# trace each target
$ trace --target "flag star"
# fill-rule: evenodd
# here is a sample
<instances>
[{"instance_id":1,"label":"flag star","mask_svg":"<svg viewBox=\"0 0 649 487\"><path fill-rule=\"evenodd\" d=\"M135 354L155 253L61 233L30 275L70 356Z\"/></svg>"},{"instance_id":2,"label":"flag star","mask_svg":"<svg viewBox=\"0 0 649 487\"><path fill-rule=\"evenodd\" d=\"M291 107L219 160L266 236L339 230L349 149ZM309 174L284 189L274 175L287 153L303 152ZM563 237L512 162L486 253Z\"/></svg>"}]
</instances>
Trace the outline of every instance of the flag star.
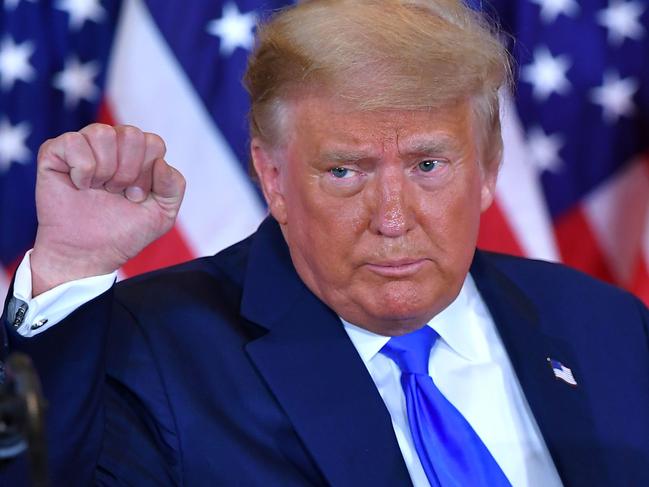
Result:
<instances>
[{"instance_id":1,"label":"flag star","mask_svg":"<svg viewBox=\"0 0 649 487\"><path fill-rule=\"evenodd\" d=\"M27 83L35 77L35 71L29 60L35 49L34 43L27 41L20 44L16 44L11 37L6 37L0 45L0 87L5 91L10 90L18 79Z\"/></svg>"},{"instance_id":2,"label":"flag star","mask_svg":"<svg viewBox=\"0 0 649 487\"><path fill-rule=\"evenodd\" d=\"M67 108L75 108L83 98L88 101L93 101L99 94L99 90L92 79L99 73L99 64L95 61L91 61L82 65L77 58L70 58L66 61L64 70L58 73L54 76L53 83L54 87L64 92L65 104Z\"/></svg>"},{"instance_id":3,"label":"flag star","mask_svg":"<svg viewBox=\"0 0 649 487\"><path fill-rule=\"evenodd\" d=\"M78 30L83 26L86 21L90 21L99 22L103 20L106 13L102 6L99 4L100 0L58 0L55 8L67 12L69 15L70 28L73 30Z\"/></svg>"},{"instance_id":4,"label":"flag star","mask_svg":"<svg viewBox=\"0 0 649 487\"><path fill-rule=\"evenodd\" d=\"M255 11L242 14L235 3L229 1L224 5L221 18L210 21L207 26L207 33L220 37L220 51L222 55L227 56L231 55L238 46L250 51L254 43L254 37L253 30L257 21L257 15Z\"/></svg>"},{"instance_id":5,"label":"flag star","mask_svg":"<svg viewBox=\"0 0 649 487\"><path fill-rule=\"evenodd\" d=\"M21 0L5 0L4 5L5 9L8 10L14 10L20 1ZM38 0L27 0L34 4Z\"/></svg>"},{"instance_id":6,"label":"flag star","mask_svg":"<svg viewBox=\"0 0 649 487\"><path fill-rule=\"evenodd\" d=\"M596 104L602 106L604 120L608 123L615 123L623 116L629 116L636 110L632 100L633 96L640 86L636 79L632 78L621 79L617 72L605 72L602 86L595 88L591 91L591 101Z\"/></svg>"},{"instance_id":7,"label":"flag star","mask_svg":"<svg viewBox=\"0 0 649 487\"><path fill-rule=\"evenodd\" d=\"M564 143L560 135L556 134L548 135L541 127L537 126L530 129L527 138L527 145L529 149L533 163L540 172L547 171L556 172L561 169L563 162L559 155L559 153Z\"/></svg>"},{"instance_id":8,"label":"flag star","mask_svg":"<svg viewBox=\"0 0 649 487\"><path fill-rule=\"evenodd\" d=\"M13 126L5 117L0 123L0 174L8 170L12 162L22 163L24 164L28 163L31 153L26 144L26 140L31 131L28 122L23 122Z\"/></svg>"},{"instance_id":9,"label":"flag star","mask_svg":"<svg viewBox=\"0 0 649 487\"><path fill-rule=\"evenodd\" d=\"M598 12L597 17L598 23L603 26L608 30L608 39L609 43L615 46L621 45L626 38L637 40L641 38L644 34L644 29L640 22L640 16L644 13L644 8L641 3L633 0L626 2L622 0L610 0L608 8L602 10Z\"/></svg>"},{"instance_id":10,"label":"flag star","mask_svg":"<svg viewBox=\"0 0 649 487\"><path fill-rule=\"evenodd\" d=\"M566 75L571 63L570 59L566 55L553 57L547 47L539 47L535 50L533 63L527 65L523 68L521 78L533 85L533 93L536 100L545 101L553 92L562 95L567 93L571 86L569 81Z\"/></svg>"},{"instance_id":11,"label":"flag star","mask_svg":"<svg viewBox=\"0 0 649 487\"><path fill-rule=\"evenodd\" d=\"M552 23L556 20L558 16L562 14L573 18L579 12L579 6L576 0L531 0L531 2L537 4L541 7L540 16L544 23Z\"/></svg>"}]
</instances>

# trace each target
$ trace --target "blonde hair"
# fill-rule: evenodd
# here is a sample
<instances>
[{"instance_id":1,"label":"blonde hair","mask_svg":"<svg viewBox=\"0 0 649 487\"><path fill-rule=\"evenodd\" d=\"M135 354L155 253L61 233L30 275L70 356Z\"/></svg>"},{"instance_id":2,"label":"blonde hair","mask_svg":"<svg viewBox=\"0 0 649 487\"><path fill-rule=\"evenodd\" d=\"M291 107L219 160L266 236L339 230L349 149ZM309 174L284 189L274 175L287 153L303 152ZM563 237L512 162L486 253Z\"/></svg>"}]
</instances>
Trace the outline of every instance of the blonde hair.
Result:
<instances>
[{"instance_id":1,"label":"blonde hair","mask_svg":"<svg viewBox=\"0 0 649 487\"><path fill-rule=\"evenodd\" d=\"M258 28L256 48L250 57L244 81L251 98L249 119L251 134L272 145L278 144L282 139L284 102L316 88L353 103L361 110L387 109L424 110L443 108L467 99L472 102L485 153L485 159L500 159L502 144L500 132L498 89L510 79L509 57L495 29L485 17L457 0L305 0L295 6L280 11Z\"/></svg>"}]
</instances>

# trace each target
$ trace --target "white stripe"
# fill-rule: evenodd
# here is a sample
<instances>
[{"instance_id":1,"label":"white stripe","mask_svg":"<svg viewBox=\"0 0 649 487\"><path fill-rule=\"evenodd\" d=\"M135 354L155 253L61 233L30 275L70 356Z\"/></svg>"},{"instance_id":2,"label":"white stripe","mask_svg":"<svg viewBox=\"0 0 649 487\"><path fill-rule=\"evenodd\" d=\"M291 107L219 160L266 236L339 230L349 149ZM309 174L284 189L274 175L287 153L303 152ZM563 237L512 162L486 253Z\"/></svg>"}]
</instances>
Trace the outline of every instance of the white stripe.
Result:
<instances>
[{"instance_id":1,"label":"white stripe","mask_svg":"<svg viewBox=\"0 0 649 487\"><path fill-rule=\"evenodd\" d=\"M496 195L502 209L525 254L530 257L554 261L558 261L559 257L551 221L545 203L537 172L531 162L525 140L524 132L510 94L501 93L501 119L504 144L504 153L503 164L499 176Z\"/></svg>"},{"instance_id":2,"label":"white stripe","mask_svg":"<svg viewBox=\"0 0 649 487\"><path fill-rule=\"evenodd\" d=\"M649 214L644 222L642 239L641 244L640 259L637 265L644 266L646 271L645 275L649 275ZM645 169L646 173L649 173L649 163L645 162ZM645 155L645 159L649 159L649 155Z\"/></svg>"},{"instance_id":3,"label":"white stripe","mask_svg":"<svg viewBox=\"0 0 649 487\"><path fill-rule=\"evenodd\" d=\"M575 385L577 384L571 371L569 371L553 369L554 371L555 377L556 377L570 384Z\"/></svg>"},{"instance_id":4,"label":"white stripe","mask_svg":"<svg viewBox=\"0 0 649 487\"><path fill-rule=\"evenodd\" d=\"M617 283L627 284L632 278L637 260L641 253L643 235L649 226L649 174L642 159L634 162L614 177L609 178L586 198L583 205L585 215L606 257Z\"/></svg>"},{"instance_id":5,"label":"white stripe","mask_svg":"<svg viewBox=\"0 0 649 487\"><path fill-rule=\"evenodd\" d=\"M124 4L117 32L107 84L107 95L117 120L159 134L167 144L167 160L181 171L187 180L187 191L179 217L179 228L197 254L213 253L241 239L254 231L264 215L262 207L247 177L175 58L141 0L129 0Z\"/></svg>"}]
</instances>

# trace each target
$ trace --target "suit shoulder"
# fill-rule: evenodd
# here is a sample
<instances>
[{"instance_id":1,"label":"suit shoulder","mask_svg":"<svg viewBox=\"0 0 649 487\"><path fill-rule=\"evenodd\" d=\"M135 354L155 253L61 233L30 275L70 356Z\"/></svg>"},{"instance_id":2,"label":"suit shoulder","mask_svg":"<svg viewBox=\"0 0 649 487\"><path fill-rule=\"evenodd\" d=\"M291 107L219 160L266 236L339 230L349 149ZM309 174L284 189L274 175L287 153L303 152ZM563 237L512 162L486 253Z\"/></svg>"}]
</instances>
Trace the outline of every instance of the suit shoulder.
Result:
<instances>
[{"instance_id":1,"label":"suit shoulder","mask_svg":"<svg viewBox=\"0 0 649 487\"><path fill-rule=\"evenodd\" d=\"M598 305L597 300L601 299L600 305L610 305L617 302L640 301L624 289L600 280L563 264L503 254L480 251L481 257L525 291L535 300L559 302L569 300L574 304L575 300L584 299L592 300L594 305Z\"/></svg>"},{"instance_id":2,"label":"suit shoulder","mask_svg":"<svg viewBox=\"0 0 649 487\"><path fill-rule=\"evenodd\" d=\"M560 337L569 344L590 343L590 339L604 343L621 343L626 340L637 344L644 343L645 353L649 337L649 312L646 307L636 296L618 287L608 284L561 264L491 253L479 252L476 257L474 277L482 294L493 297L491 286L499 290L498 298L506 296L508 305L515 303L538 316L542 328L547 335Z\"/></svg>"},{"instance_id":3,"label":"suit shoulder","mask_svg":"<svg viewBox=\"0 0 649 487\"><path fill-rule=\"evenodd\" d=\"M178 303L209 295L211 300L217 297L228 300L236 300L239 296L245 274L249 247L251 238L250 237L227 248L212 256L197 258L184 263L142 274L125 280L117 284L115 294L116 299L130 306L139 303L153 302L157 306L162 306L166 303Z\"/></svg>"}]
</instances>

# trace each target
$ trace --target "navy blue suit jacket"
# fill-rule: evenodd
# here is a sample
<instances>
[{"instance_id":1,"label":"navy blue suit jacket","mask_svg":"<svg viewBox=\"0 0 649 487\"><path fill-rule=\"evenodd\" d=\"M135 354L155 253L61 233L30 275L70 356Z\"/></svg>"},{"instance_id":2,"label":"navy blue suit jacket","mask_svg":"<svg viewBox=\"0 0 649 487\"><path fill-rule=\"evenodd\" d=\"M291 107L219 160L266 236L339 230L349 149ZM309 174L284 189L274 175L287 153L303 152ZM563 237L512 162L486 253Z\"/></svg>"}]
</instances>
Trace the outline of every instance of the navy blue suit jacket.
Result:
<instances>
[{"instance_id":1,"label":"navy blue suit jacket","mask_svg":"<svg viewBox=\"0 0 649 487\"><path fill-rule=\"evenodd\" d=\"M23 339L8 328L9 349L28 351L38 366L49 402L49 439L53 485L148 485L397 486L411 484L383 401L335 313L313 295L298 278L278 226L270 217L252 237L214 256L126 281L76 311L67 320L35 338ZM470 272L488 306L562 480L568 486L649 486L649 313L633 296L557 265L477 252ZM546 358L556 359L572 369L579 386L573 387L555 378ZM20 464L16 464L2 475L19 486Z\"/></svg>"}]
</instances>

